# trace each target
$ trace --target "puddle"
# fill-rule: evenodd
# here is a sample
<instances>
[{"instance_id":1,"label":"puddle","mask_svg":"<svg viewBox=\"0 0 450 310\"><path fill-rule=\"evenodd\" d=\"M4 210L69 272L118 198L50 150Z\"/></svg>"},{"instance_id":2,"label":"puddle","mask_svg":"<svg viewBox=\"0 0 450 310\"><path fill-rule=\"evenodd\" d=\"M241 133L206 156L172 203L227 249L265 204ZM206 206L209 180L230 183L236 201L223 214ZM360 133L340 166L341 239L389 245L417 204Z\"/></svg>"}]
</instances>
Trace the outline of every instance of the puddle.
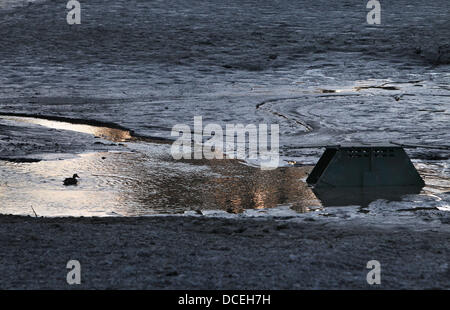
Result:
<instances>
[{"instance_id":1,"label":"puddle","mask_svg":"<svg viewBox=\"0 0 450 310\"><path fill-rule=\"evenodd\" d=\"M309 187L302 180L311 167L293 168L283 168L272 171L264 171L229 160L212 161L207 165L194 165L173 161L163 155L169 148L165 145L146 146L148 152L116 152L83 154L76 158L58 161L43 161L36 163L14 163L6 162L0 165L1 174L8 183L0 185L2 198L1 212L5 213L33 215L32 206L39 216L60 216L67 215L84 216L120 214L126 216L134 216L156 214L172 214L195 210L221 210L231 213L241 213L247 209L262 209L271 208L284 203L295 203L295 209L306 210L313 205L320 206L319 202ZM64 177L70 176L75 172L81 177L77 186L64 187L62 183Z\"/></svg>"},{"instance_id":2,"label":"puddle","mask_svg":"<svg viewBox=\"0 0 450 310\"><path fill-rule=\"evenodd\" d=\"M220 210L229 214L244 214L251 210L276 210L281 205L288 205L290 210L297 213L303 213L321 210L328 206L357 205L363 207L359 212L370 212L363 209L378 198L390 201L400 201L404 195L414 195L418 194L432 196L449 190L448 180L440 177L427 165L421 165L422 172L428 168L427 180L435 181L422 190L409 188L389 189L385 188L366 190L349 188L345 189L321 191L314 190L304 182L313 166L282 167L271 171L264 171L235 160L208 160L174 161L170 155L170 144L147 142L133 138L130 131L119 129L81 124L73 124L65 122L13 116L0 116L11 121L42 126L53 129L86 133L123 144L123 150L85 153L61 160L43 160L38 162L14 160L0 162L0 174L2 178L0 185L0 212L6 214L49 216L134 216L162 214L206 214ZM63 186L64 178L72 176L75 172L81 177L77 186ZM34 134L40 135L37 129Z\"/></svg>"}]
</instances>

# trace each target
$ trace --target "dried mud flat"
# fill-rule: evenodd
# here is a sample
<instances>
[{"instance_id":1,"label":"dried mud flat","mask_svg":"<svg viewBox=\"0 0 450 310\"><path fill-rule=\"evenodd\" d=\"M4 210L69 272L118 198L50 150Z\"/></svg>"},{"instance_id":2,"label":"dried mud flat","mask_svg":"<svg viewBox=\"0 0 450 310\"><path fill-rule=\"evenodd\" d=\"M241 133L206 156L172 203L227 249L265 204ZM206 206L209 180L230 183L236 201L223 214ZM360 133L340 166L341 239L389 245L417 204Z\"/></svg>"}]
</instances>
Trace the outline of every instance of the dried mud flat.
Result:
<instances>
[{"instance_id":1,"label":"dried mud flat","mask_svg":"<svg viewBox=\"0 0 450 310\"><path fill-rule=\"evenodd\" d=\"M332 222L326 219L308 218L295 222L288 219L233 219L179 216L132 218L40 218L9 216L0 216L0 289L7 289L361 289L450 289L449 251L448 246L450 239L448 218L442 218L440 224L425 223L415 226L398 224L370 224L351 219ZM66 282L66 264L72 258L81 262L81 285L70 286ZM369 286L366 281L367 262L374 259L381 261L381 285Z\"/></svg>"}]
</instances>

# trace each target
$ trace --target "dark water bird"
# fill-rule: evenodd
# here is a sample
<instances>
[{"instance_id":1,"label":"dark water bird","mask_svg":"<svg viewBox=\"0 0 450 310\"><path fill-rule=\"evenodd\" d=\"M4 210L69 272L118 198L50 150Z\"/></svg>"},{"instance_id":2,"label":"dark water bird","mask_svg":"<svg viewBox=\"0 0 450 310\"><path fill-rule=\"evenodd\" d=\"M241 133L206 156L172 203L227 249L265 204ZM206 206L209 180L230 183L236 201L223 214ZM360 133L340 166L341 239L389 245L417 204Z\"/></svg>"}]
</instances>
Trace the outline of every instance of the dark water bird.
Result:
<instances>
[{"instance_id":1,"label":"dark water bird","mask_svg":"<svg viewBox=\"0 0 450 310\"><path fill-rule=\"evenodd\" d=\"M66 186L73 185L77 185L77 181L78 182L76 178L81 178L76 174L74 174L72 178L66 178L63 183Z\"/></svg>"}]
</instances>

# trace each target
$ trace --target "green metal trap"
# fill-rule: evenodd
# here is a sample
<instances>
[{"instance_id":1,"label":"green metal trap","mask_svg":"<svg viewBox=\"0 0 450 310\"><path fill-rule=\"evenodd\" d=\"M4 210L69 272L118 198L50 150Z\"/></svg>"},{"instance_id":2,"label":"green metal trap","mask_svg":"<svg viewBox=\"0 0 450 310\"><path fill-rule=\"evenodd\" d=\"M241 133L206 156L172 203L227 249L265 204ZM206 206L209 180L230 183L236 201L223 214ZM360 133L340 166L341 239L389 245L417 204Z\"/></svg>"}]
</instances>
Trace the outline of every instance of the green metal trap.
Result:
<instances>
[{"instance_id":1,"label":"green metal trap","mask_svg":"<svg viewBox=\"0 0 450 310\"><path fill-rule=\"evenodd\" d=\"M408 157L402 146L393 145L347 146L342 146L327 146L325 151L308 177L306 182L317 188L358 187L400 187L404 186L421 187L425 185L423 180Z\"/></svg>"}]
</instances>

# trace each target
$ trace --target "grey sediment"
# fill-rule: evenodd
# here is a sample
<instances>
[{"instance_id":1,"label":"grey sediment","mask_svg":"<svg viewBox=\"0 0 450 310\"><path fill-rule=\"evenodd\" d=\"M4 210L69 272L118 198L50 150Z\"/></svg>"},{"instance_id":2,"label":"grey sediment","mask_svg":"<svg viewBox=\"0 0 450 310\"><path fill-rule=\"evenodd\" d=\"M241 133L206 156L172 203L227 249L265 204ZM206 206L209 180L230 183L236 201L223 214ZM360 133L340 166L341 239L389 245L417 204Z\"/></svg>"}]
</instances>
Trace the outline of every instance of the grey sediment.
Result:
<instances>
[{"instance_id":1,"label":"grey sediment","mask_svg":"<svg viewBox=\"0 0 450 310\"><path fill-rule=\"evenodd\" d=\"M450 239L448 223L442 223L441 227L389 224L377 225L347 220L332 222L326 219L306 219L296 222L274 218L266 219L235 219L177 216L94 218L47 218L12 216L2 215L0 219L0 289L319 289L450 289L449 253L448 246ZM67 262L74 259L81 263L81 285L71 285L66 284ZM366 266L369 260L378 260L381 264L381 285L370 286L365 279L369 270Z\"/></svg>"}]
</instances>

